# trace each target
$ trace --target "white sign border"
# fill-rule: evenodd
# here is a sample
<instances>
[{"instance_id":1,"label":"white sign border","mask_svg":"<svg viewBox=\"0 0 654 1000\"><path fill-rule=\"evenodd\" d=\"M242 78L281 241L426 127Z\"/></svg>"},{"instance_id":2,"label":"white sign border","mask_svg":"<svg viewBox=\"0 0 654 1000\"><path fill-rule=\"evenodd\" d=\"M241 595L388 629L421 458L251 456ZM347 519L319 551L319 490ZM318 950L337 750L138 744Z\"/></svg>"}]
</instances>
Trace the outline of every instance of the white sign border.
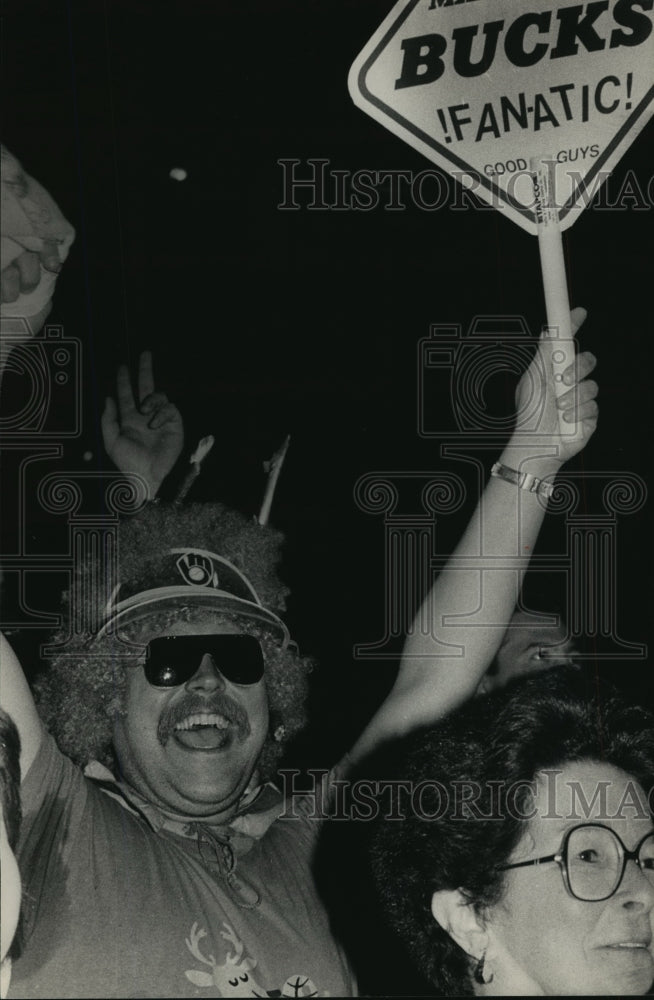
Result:
<instances>
[{"instance_id":1,"label":"white sign border","mask_svg":"<svg viewBox=\"0 0 654 1000\"><path fill-rule=\"evenodd\" d=\"M449 174L454 174L453 168L477 180L486 191L477 192L492 206L501 210L505 207L511 208L510 219L533 235L538 233L536 214L515 200L490 178L471 166L373 94L366 85L366 76L380 54L387 46L416 6L425 0L399 0L353 62L348 77L348 88L355 105ZM559 224L561 230L565 230L573 224L646 124L654 110L654 82L618 131L593 163L588 172L576 185L571 195L560 209ZM598 174L601 180L598 188L591 188Z\"/></svg>"}]
</instances>

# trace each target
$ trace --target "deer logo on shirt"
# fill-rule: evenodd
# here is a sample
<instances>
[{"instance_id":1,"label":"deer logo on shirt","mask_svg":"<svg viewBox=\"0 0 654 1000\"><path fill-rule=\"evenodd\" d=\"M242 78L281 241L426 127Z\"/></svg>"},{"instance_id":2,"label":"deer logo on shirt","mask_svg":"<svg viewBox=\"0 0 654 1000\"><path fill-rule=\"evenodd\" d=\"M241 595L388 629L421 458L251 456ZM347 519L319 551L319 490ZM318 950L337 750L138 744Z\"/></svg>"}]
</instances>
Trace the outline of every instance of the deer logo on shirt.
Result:
<instances>
[{"instance_id":1,"label":"deer logo on shirt","mask_svg":"<svg viewBox=\"0 0 654 1000\"><path fill-rule=\"evenodd\" d=\"M303 975L294 975L288 978L281 989L268 990L263 987L252 974L257 961L246 953L244 945L227 922L222 923L225 930L220 932L222 938L234 947L227 952L225 962L221 964L217 963L213 954L206 956L201 951L200 944L207 935L207 931L196 923L192 925L190 936L185 939L186 946L195 959L210 968L211 972L197 969L186 970L185 975L195 986L217 990L220 996L225 998L268 997L290 998L315 997L319 995L312 981Z\"/></svg>"}]
</instances>

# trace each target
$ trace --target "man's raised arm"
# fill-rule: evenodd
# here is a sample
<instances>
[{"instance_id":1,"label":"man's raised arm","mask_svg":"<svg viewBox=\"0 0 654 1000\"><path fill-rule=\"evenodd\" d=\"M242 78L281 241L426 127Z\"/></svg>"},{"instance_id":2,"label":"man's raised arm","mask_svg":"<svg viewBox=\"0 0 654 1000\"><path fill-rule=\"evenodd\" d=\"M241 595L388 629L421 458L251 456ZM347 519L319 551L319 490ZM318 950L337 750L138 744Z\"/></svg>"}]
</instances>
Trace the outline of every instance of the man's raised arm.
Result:
<instances>
[{"instance_id":1,"label":"man's raised arm","mask_svg":"<svg viewBox=\"0 0 654 1000\"><path fill-rule=\"evenodd\" d=\"M543 520L547 503L544 493L528 491L538 484L529 479L521 487L498 476L491 476L460 542L418 612L404 646L399 672L393 689L348 755L351 763L366 755L386 740L405 734L414 728L435 722L474 694L483 675L498 650L518 598L521 584ZM549 344L541 338L535 358L521 379L516 394L518 420L512 436L498 460L502 467L551 483L562 464L583 449L597 424L596 383L585 378L595 368L595 358L585 351L562 376L568 391L556 400ZM573 329L576 333L586 314L578 308L572 312ZM559 409L574 433L562 434L559 429ZM519 418L526 412L539 414L527 425ZM535 393L540 393L542 408L534 404ZM511 479L512 471L502 473Z\"/></svg>"},{"instance_id":2,"label":"man's raised arm","mask_svg":"<svg viewBox=\"0 0 654 1000\"><path fill-rule=\"evenodd\" d=\"M13 649L4 635L0 632L0 705L12 718L18 730L21 742L21 755L20 764L22 777L24 778L39 749L44 730L33 699L32 694L19 661Z\"/></svg>"}]
</instances>

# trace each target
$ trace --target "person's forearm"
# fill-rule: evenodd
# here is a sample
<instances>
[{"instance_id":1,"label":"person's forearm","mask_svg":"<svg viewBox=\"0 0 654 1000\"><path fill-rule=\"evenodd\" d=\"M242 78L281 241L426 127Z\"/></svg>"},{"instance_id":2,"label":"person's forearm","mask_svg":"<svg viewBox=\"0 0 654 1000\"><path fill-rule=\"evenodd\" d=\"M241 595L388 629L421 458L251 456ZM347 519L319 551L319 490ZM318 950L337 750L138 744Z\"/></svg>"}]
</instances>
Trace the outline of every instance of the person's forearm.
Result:
<instances>
[{"instance_id":1,"label":"person's forearm","mask_svg":"<svg viewBox=\"0 0 654 1000\"><path fill-rule=\"evenodd\" d=\"M451 646L464 647L465 669L474 687L496 652L516 602L522 577L528 565L546 510L546 500L540 495L523 490L499 478L490 477L474 513L460 541L421 607L406 640L400 672L412 674L425 668L433 669ZM510 442L499 457L500 464L519 471L526 471L541 479L553 480L561 463L552 456L534 456L534 449L525 447L518 437Z\"/></svg>"},{"instance_id":2,"label":"person's forearm","mask_svg":"<svg viewBox=\"0 0 654 1000\"><path fill-rule=\"evenodd\" d=\"M541 335L534 357L516 389L516 430L498 460L506 468L491 476L460 542L418 612L406 641L396 684L352 750L351 762L375 749L381 742L402 735L414 728L433 723L473 695L499 647L510 620L545 513L550 484L562 464L583 449L597 427L597 383L586 378L593 370L597 360L588 352L580 352L557 381L552 365L551 342ZM572 310L571 321L575 333L583 321L585 310ZM531 476L527 481L505 469ZM547 488L533 480L550 480Z\"/></svg>"},{"instance_id":3,"label":"person's forearm","mask_svg":"<svg viewBox=\"0 0 654 1000\"><path fill-rule=\"evenodd\" d=\"M517 600L523 575L528 565L546 510L546 499L495 477L490 478L462 538L419 609L405 643L399 672L393 690L352 752L353 759L363 756L385 737L401 735L410 729L436 720L473 694L500 645ZM534 456L534 445L526 446L517 435L511 440L498 459L501 464L552 481L561 464L552 454L553 448L540 449L546 454Z\"/></svg>"},{"instance_id":4,"label":"person's forearm","mask_svg":"<svg viewBox=\"0 0 654 1000\"><path fill-rule=\"evenodd\" d=\"M0 705L12 718L18 730L21 743L21 757L20 762L22 779L24 778L39 749L43 736L44 729L36 709L31 692L16 654L4 635L0 632Z\"/></svg>"}]
</instances>

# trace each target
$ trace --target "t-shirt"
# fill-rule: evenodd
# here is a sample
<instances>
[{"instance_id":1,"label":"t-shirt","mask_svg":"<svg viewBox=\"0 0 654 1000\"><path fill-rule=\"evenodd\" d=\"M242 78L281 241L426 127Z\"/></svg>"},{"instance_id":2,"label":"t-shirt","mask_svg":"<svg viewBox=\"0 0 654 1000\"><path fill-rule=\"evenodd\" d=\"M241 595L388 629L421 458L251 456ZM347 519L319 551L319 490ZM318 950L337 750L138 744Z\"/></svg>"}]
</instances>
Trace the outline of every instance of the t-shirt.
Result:
<instances>
[{"instance_id":1,"label":"t-shirt","mask_svg":"<svg viewBox=\"0 0 654 1000\"><path fill-rule=\"evenodd\" d=\"M342 952L330 933L328 918L312 886L311 861L320 824L311 818L312 804L303 810L295 799L293 811L274 820L263 836L238 852L210 835L182 836L167 829L155 830L144 815L127 807L88 778L59 751L51 736L46 736L23 785L24 818L18 855L25 889L24 912L26 938L22 957L15 963L9 997L276 997L353 996L355 985Z\"/></svg>"}]
</instances>

